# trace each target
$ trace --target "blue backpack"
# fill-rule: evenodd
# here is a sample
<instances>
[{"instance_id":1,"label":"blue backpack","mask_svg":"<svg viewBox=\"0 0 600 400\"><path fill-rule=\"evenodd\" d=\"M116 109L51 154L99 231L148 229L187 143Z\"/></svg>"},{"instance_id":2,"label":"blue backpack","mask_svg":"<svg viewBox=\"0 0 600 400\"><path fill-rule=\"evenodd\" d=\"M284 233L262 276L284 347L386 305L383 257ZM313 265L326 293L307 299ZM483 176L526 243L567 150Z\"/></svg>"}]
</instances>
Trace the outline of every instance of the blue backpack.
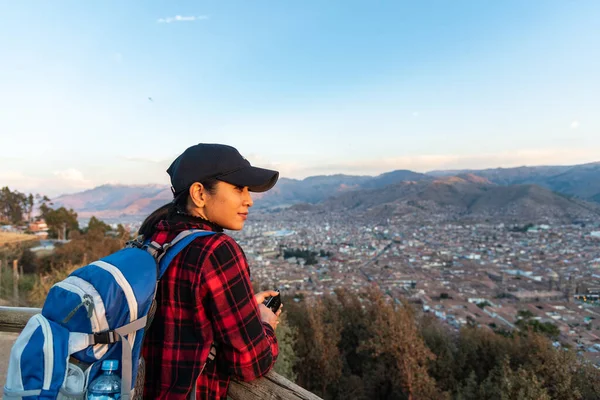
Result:
<instances>
[{"instance_id":1,"label":"blue backpack","mask_svg":"<svg viewBox=\"0 0 600 400\"><path fill-rule=\"evenodd\" d=\"M145 330L149 327L154 313L156 289L159 281L175 256L197 237L210 235L215 232L197 230L188 230L180 233L172 242L161 245L155 242L130 241L124 249L76 270L62 281L55 284L49 292L41 312L30 319L12 347L3 399L84 399L87 385L100 374L102 361L108 359L120 359L118 372L121 377L121 400L130 400L135 393L140 399L143 392L143 359L140 355ZM85 373L77 363L87 366ZM76 363L69 362L72 356Z\"/></svg>"}]
</instances>

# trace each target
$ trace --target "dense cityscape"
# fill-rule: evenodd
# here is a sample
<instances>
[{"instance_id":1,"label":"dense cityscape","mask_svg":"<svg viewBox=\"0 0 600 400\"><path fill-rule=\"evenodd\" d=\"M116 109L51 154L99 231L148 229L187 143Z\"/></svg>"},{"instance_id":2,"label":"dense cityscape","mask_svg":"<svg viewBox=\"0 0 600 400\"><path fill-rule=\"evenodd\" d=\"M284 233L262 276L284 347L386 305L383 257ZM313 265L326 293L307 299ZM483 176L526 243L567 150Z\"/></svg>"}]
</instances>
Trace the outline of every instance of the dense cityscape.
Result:
<instances>
[{"instance_id":1,"label":"dense cityscape","mask_svg":"<svg viewBox=\"0 0 600 400\"><path fill-rule=\"evenodd\" d=\"M506 225L502 223L441 223L437 225L404 224L392 218L375 226L357 219L293 212L282 218L282 214L260 214L241 232L233 234L244 248L251 267L252 277L264 287L279 287L285 293L297 299L328 294L341 287L357 291L374 284L393 298L406 297L423 311L431 313L454 329L469 324L501 331L517 330L524 322L537 324L555 331L555 346L577 348L579 353L600 367L600 310L597 306L600 290L600 228L598 224L542 224Z\"/></svg>"}]
</instances>

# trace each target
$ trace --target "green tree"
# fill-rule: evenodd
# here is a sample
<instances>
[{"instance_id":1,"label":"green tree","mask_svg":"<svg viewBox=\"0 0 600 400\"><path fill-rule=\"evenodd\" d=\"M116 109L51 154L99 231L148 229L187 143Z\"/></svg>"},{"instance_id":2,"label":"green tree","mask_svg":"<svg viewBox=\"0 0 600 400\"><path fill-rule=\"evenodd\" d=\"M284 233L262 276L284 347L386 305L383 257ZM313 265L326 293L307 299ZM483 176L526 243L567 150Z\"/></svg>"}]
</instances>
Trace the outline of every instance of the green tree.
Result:
<instances>
[{"instance_id":1,"label":"green tree","mask_svg":"<svg viewBox=\"0 0 600 400\"><path fill-rule=\"evenodd\" d=\"M427 316L420 320L420 333L427 347L435 354L435 358L430 361L428 367L429 375L435 379L440 389L447 391L454 391L457 387L456 372L458 367L456 358L457 346L454 338L446 325L442 325L435 317Z\"/></svg>"},{"instance_id":2,"label":"green tree","mask_svg":"<svg viewBox=\"0 0 600 400\"><path fill-rule=\"evenodd\" d=\"M22 253L19 260L19 265L23 266L23 272L26 274L36 273L38 270L39 262L35 254L29 249L25 248Z\"/></svg>"},{"instance_id":3,"label":"green tree","mask_svg":"<svg viewBox=\"0 0 600 400\"><path fill-rule=\"evenodd\" d=\"M49 229L49 237L66 240L71 232L80 230L77 218L77 213L72 209L67 210L66 208L62 207L55 209L49 207L46 203L42 203L40 210L42 218L44 218Z\"/></svg>"},{"instance_id":4,"label":"green tree","mask_svg":"<svg viewBox=\"0 0 600 400\"><path fill-rule=\"evenodd\" d=\"M295 326L302 327L302 334L298 335L296 345L296 353L298 360L296 369L298 378L298 383L309 390L327 398L327 392L337 392L337 383L342 373L342 363L338 346L340 339L340 326L338 313L333 311L331 298L325 301L319 299L312 301L306 301L289 314L290 319ZM292 311L297 307L291 306Z\"/></svg>"},{"instance_id":5,"label":"green tree","mask_svg":"<svg viewBox=\"0 0 600 400\"><path fill-rule=\"evenodd\" d=\"M29 194L25 200L24 203L24 211L27 216L27 220L29 223L32 219L32 214L35 203L33 194Z\"/></svg>"},{"instance_id":6,"label":"green tree","mask_svg":"<svg viewBox=\"0 0 600 400\"><path fill-rule=\"evenodd\" d=\"M294 368L297 362L297 358L295 353L294 346L297 335L297 328L291 326L287 320L285 312L280 315L280 322L277 331L277 338L279 349L279 354L274 369L278 373L294 382L297 378Z\"/></svg>"},{"instance_id":7,"label":"green tree","mask_svg":"<svg viewBox=\"0 0 600 400\"><path fill-rule=\"evenodd\" d=\"M368 326L370 321L366 312L363 307L362 298L355 293L352 293L345 289L337 289L335 292L338 303L338 312L340 316L341 330L341 336L339 346L343 361L343 376L349 376L354 375L359 376L363 376L365 372L365 367L369 360L370 355L369 352L359 349L360 345L369 338L369 333Z\"/></svg>"},{"instance_id":8,"label":"green tree","mask_svg":"<svg viewBox=\"0 0 600 400\"><path fill-rule=\"evenodd\" d=\"M505 359L502 364L502 374L499 384L501 395L501 400L551 400L552 398L563 399L562 397L550 397L547 390L543 387L542 383L538 378L535 373L522 367L519 368L515 371L511 368L508 359Z\"/></svg>"},{"instance_id":9,"label":"green tree","mask_svg":"<svg viewBox=\"0 0 600 400\"><path fill-rule=\"evenodd\" d=\"M477 303L477 306L482 309L485 309L483 308L487 307L492 305L487 301L484 301L484 302Z\"/></svg>"},{"instance_id":10,"label":"green tree","mask_svg":"<svg viewBox=\"0 0 600 400\"><path fill-rule=\"evenodd\" d=\"M479 382L484 381L495 367L498 366L507 354L510 346L509 339L488 330L480 329L476 327L468 327L460 330L457 340L455 358L456 362L454 372L456 380L460 382L466 381L473 370L476 374Z\"/></svg>"},{"instance_id":11,"label":"green tree","mask_svg":"<svg viewBox=\"0 0 600 400\"><path fill-rule=\"evenodd\" d=\"M554 349L548 339L538 334L529 333L515 341L515 349L521 349L521 352L526 352L526 357L523 361L523 365L537 376L547 390L549 395L553 398L564 400L576 400L581 399L581 394L576 384L577 382L575 373L580 366L575 353L572 351L563 349L558 351ZM514 354L513 359L517 359L518 355Z\"/></svg>"},{"instance_id":12,"label":"green tree","mask_svg":"<svg viewBox=\"0 0 600 400\"><path fill-rule=\"evenodd\" d=\"M94 216L92 216L89 221L88 224L87 228L85 230L86 233L95 233L103 236L104 235L108 232L112 230L112 229L109 225L98 219Z\"/></svg>"},{"instance_id":13,"label":"green tree","mask_svg":"<svg viewBox=\"0 0 600 400\"><path fill-rule=\"evenodd\" d=\"M13 224L18 224L24 221L23 215L28 203L28 197L24 194L17 191L12 191L7 187L3 187L0 191L0 221L1 221Z\"/></svg>"},{"instance_id":14,"label":"green tree","mask_svg":"<svg viewBox=\"0 0 600 400\"><path fill-rule=\"evenodd\" d=\"M577 368L574 377L574 384L580 392L582 400L591 400L600 398L600 379L598 370L593 365L585 364Z\"/></svg>"},{"instance_id":15,"label":"green tree","mask_svg":"<svg viewBox=\"0 0 600 400\"><path fill-rule=\"evenodd\" d=\"M514 324L523 330L531 330L535 332L541 333L550 338L556 340L560 334L559 328L554 324L550 322L541 322L537 320L531 318L535 315L528 310L519 310L518 314L519 320Z\"/></svg>"},{"instance_id":16,"label":"green tree","mask_svg":"<svg viewBox=\"0 0 600 400\"><path fill-rule=\"evenodd\" d=\"M529 319L535 316L531 311L527 310L523 309L525 310L519 310L517 314L517 316L521 319Z\"/></svg>"},{"instance_id":17,"label":"green tree","mask_svg":"<svg viewBox=\"0 0 600 400\"><path fill-rule=\"evenodd\" d=\"M469 375L468 379L459 387L456 396L456 400L480 400L480 390L476 374L472 371Z\"/></svg>"}]
</instances>

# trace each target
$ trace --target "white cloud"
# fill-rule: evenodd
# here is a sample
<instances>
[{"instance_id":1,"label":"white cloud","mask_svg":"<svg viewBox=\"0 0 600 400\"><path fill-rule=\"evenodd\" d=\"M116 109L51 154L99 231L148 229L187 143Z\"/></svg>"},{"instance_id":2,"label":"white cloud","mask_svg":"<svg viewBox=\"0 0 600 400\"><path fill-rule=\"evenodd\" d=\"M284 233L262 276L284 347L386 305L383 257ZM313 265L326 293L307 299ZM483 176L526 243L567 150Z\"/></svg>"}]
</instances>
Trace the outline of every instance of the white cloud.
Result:
<instances>
[{"instance_id":1,"label":"white cloud","mask_svg":"<svg viewBox=\"0 0 600 400\"><path fill-rule=\"evenodd\" d=\"M573 120L575 121L572 121L570 127L572 128L570 129L575 129L579 128L580 124L581 123L577 120Z\"/></svg>"},{"instance_id":2,"label":"white cloud","mask_svg":"<svg viewBox=\"0 0 600 400\"><path fill-rule=\"evenodd\" d=\"M102 182L97 184L89 180L85 179L82 173L75 169L66 169L68 170L56 171L49 173L32 174L16 170L8 170L0 171L0 186L7 186L12 190L16 190L26 194L41 194L53 198L66 193L74 193L93 188L105 182Z\"/></svg>"},{"instance_id":3,"label":"white cloud","mask_svg":"<svg viewBox=\"0 0 600 400\"><path fill-rule=\"evenodd\" d=\"M39 189L40 191L49 190L51 194L63 192L68 192L89 189L98 185L91 180L85 178L84 174L80 171L73 168L62 170L57 170L52 172L52 178L43 179L43 189Z\"/></svg>"},{"instance_id":4,"label":"white cloud","mask_svg":"<svg viewBox=\"0 0 600 400\"><path fill-rule=\"evenodd\" d=\"M201 20L208 20L209 16L205 15L193 16L185 16L177 15L173 17L167 17L158 19L157 22L160 23L186 22L193 22Z\"/></svg>"},{"instance_id":5,"label":"white cloud","mask_svg":"<svg viewBox=\"0 0 600 400\"><path fill-rule=\"evenodd\" d=\"M9 188L18 190L22 191L26 190L30 190L34 188L42 183L41 179L29 176L26 175L19 171L11 170L0 171L0 181L2 181L1 186L8 186Z\"/></svg>"},{"instance_id":6,"label":"white cloud","mask_svg":"<svg viewBox=\"0 0 600 400\"><path fill-rule=\"evenodd\" d=\"M82 172L78 170L71 168L70 169L58 171L54 171L53 174L61 179L72 182L77 183L86 183L89 181L86 181Z\"/></svg>"}]
</instances>

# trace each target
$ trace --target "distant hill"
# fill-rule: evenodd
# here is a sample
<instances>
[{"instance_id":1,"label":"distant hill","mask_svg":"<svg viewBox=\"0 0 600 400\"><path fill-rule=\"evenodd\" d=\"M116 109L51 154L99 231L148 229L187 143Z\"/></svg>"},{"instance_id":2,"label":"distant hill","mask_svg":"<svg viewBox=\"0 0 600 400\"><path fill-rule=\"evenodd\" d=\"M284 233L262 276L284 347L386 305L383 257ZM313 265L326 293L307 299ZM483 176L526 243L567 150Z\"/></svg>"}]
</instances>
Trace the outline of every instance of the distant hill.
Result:
<instances>
[{"instance_id":1,"label":"distant hill","mask_svg":"<svg viewBox=\"0 0 600 400\"><path fill-rule=\"evenodd\" d=\"M320 208L347 212L354 215L365 214L374 217L381 215L387 218L391 215L412 217L410 219L458 219L462 218L525 221L554 221L571 222L575 220L600 220L600 205L583 201L565 196L536 185L520 185L504 186L474 182L458 177L442 177L433 181L403 182L380 189L355 191L333 197L320 204Z\"/></svg>"},{"instance_id":2,"label":"distant hill","mask_svg":"<svg viewBox=\"0 0 600 400\"><path fill-rule=\"evenodd\" d=\"M600 203L600 162L571 166L550 166L503 168L475 170L432 171L427 174L435 177L457 175L468 173L484 178L499 185L532 184L543 186L553 191Z\"/></svg>"},{"instance_id":3,"label":"distant hill","mask_svg":"<svg viewBox=\"0 0 600 400\"><path fill-rule=\"evenodd\" d=\"M281 206L287 206L298 203L317 203L330 196L347 191L357 189L363 184L373 178L366 176L352 176L339 174L339 175L308 177L302 180L284 178L280 178L275 187L269 191L261 194L254 194L256 206L260 207Z\"/></svg>"},{"instance_id":4,"label":"distant hill","mask_svg":"<svg viewBox=\"0 0 600 400\"><path fill-rule=\"evenodd\" d=\"M387 186L393 184L406 181L412 181L416 182L421 181L431 181L433 178L427 175L407 170L398 170L390 172L384 173L380 175L365 181L360 187L361 189L378 188L382 188Z\"/></svg>"},{"instance_id":5,"label":"distant hill","mask_svg":"<svg viewBox=\"0 0 600 400\"><path fill-rule=\"evenodd\" d=\"M544 212L563 217L585 213L580 207L589 207L583 202L559 196L550 191L588 201L600 203L600 163L572 166L555 166L504 168L476 170L436 171L425 174L404 170L391 171L377 176L330 175L309 177L302 180L281 178L276 186L268 192L255 194L255 208L280 208L301 204L300 209L324 202L331 206L332 200L338 203L338 207L378 207L383 204L404 202L402 207L417 212L425 210L432 212L439 208L454 208L457 213L467 215L514 213L519 214L540 215ZM80 217L119 218L126 216L141 218L172 199L170 188L162 185L105 185L79 193L61 196L53 200L55 205L75 209ZM532 204L539 206L536 211ZM562 207L567 211L559 212Z\"/></svg>"},{"instance_id":6,"label":"distant hill","mask_svg":"<svg viewBox=\"0 0 600 400\"><path fill-rule=\"evenodd\" d=\"M427 175L415 173L410 171L395 171L375 177L343 175L317 176L308 177L302 180L280 178L276 186L268 192L254 194L256 208L273 207L285 207L300 203L315 204L333 195L366 187L371 188L378 188L407 179L415 180L422 179L432 180ZM172 195L168 186L156 185L104 185L93 189L78 193L61 196L52 200L56 206L63 206L75 209L80 217L87 218L93 215L100 218L117 218L124 215L147 215L160 206L166 203L172 199Z\"/></svg>"},{"instance_id":7,"label":"distant hill","mask_svg":"<svg viewBox=\"0 0 600 400\"><path fill-rule=\"evenodd\" d=\"M51 200L55 207L62 207L71 208L77 211L79 217L86 218L93 216L101 218L115 218L125 215L147 215L155 209L168 202L173 198L169 187L161 185L104 185L83 192L61 196Z\"/></svg>"}]
</instances>

